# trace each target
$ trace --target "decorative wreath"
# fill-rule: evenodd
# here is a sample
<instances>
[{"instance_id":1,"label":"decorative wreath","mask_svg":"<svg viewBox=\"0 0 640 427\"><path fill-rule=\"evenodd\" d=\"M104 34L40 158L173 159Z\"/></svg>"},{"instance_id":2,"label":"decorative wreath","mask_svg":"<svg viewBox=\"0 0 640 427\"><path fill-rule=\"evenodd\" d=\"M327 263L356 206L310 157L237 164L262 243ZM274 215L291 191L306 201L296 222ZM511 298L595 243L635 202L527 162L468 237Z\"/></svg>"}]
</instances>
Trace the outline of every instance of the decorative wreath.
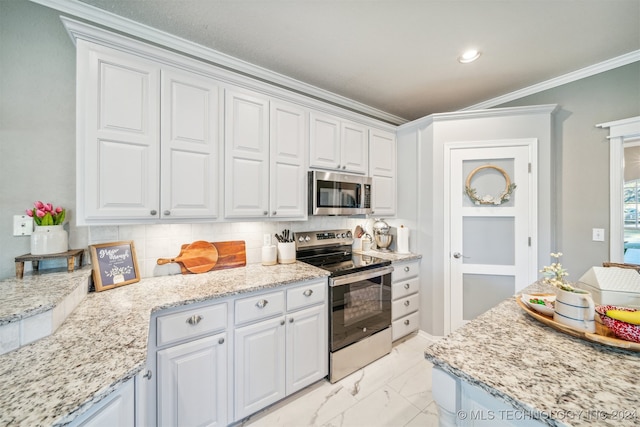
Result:
<instances>
[{"instance_id":1,"label":"decorative wreath","mask_svg":"<svg viewBox=\"0 0 640 427\"><path fill-rule=\"evenodd\" d=\"M505 170L497 166L491 165L482 165L473 170L467 177L465 185L465 192L467 195L475 205L499 205L510 200L510 196L516 187L516 183L511 183L511 179ZM498 196L486 195L479 197L476 192L476 189L471 187L471 180L476 173L484 169L494 169L502 174L506 182L505 190Z\"/></svg>"}]
</instances>

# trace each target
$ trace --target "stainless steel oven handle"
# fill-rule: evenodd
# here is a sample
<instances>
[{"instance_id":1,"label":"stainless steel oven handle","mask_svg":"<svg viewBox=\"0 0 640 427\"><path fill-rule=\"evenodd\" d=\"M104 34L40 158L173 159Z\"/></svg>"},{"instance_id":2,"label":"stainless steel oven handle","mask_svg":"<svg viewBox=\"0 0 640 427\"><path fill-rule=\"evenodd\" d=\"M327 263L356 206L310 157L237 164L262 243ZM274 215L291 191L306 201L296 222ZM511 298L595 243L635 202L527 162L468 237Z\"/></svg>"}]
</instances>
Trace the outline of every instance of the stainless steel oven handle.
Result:
<instances>
[{"instance_id":1,"label":"stainless steel oven handle","mask_svg":"<svg viewBox=\"0 0 640 427\"><path fill-rule=\"evenodd\" d=\"M389 274L395 269L391 266L387 266L363 271L341 276L334 278L330 278L329 283L330 287L342 286L348 284L353 283L359 280L364 280Z\"/></svg>"}]
</instances>

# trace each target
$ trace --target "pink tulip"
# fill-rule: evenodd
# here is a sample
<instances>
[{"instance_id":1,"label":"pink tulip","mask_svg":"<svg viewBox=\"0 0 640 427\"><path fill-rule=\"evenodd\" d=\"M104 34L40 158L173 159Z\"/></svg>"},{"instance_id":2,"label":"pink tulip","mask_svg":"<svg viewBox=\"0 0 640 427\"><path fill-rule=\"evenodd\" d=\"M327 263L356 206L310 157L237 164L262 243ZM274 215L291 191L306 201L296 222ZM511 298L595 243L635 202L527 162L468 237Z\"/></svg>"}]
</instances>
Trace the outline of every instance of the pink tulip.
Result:
<instances>
[{"instance_id":1,"label":"pink tulip","mask_svg":"<svg viewBox=\"0 0 640 427\"><path fill-rule=\"evenodd\" d=\"M29 217L33 217L33 211L31 209L27 209L26 212L26 213Z\"/></svg>"},{"instance_id":2,"label":"pink tulip","mask_svg":"<svg viewBox=\"0 0 640 427\"><path fill-rule=\"evenodd\" d=\"M44 211L40 209L39 208L36 212L36 216L39 218L43 218L45 215L46 214L45 211Z\"/></svg>"},{"instance_id":3,"label":"pink tulip","mask_svg":"<svg viewBox=\"0 0 640 427\"><path fill-rule=\"evenodd\" d=\"M45 206L44 205L41 201L36 201L34 204L34 205L37 209L41 209Z\"/></svg>"},{"instance_id":4,"label":"pink tulip","mask_svg":"<svg viewBox=\"0 0 640 427\"><path fill-rule=\"evenodd\" d=\"M53 208L53 205L51 203L47 203L44 207L44 210L47 212L52 212Z\"/></svg>"},{"instance_id":5,"label":"pink tulip","mask_svg":"<svg viewBox=\"0 0 640 427\"><path fill-rule=\"evenodd\" d=\"M63 209L61 207L57 207L55 211L57 213L61 213Z\"/></svg>"}]
</instances>

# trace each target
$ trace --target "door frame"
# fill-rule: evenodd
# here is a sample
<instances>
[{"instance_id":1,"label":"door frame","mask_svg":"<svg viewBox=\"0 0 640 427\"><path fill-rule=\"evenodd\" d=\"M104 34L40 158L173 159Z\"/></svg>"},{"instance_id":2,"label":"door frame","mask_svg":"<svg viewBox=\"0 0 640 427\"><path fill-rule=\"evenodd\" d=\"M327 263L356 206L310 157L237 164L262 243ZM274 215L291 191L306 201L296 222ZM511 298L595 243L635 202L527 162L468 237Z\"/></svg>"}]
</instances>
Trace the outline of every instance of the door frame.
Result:
<instances>
[{"instance_id":1,"label":"door frame","mask_svg":"<svg viewBox=\"0 0 640 427\"><path fill-rule=\"evenodd\" d=\"M444 177L443 182L443 230L445 230L444 239L443 283L444 309L444 334L448 335L451 331L451 313L451 275L450 271L451 255L451 243L450 239L451 233L451 200L450 193L451 171L450 166L452 150L468 148L494 148L524 146L529 147L530 171L528 175L529 183L529 232L531 239L531 243L529 247L530 264L527 283L532 283L537 279L538 250L538 138L507 138L503 139L468 141L452 141L444 143L443 156Z\"/></svg>"}]
</instances>

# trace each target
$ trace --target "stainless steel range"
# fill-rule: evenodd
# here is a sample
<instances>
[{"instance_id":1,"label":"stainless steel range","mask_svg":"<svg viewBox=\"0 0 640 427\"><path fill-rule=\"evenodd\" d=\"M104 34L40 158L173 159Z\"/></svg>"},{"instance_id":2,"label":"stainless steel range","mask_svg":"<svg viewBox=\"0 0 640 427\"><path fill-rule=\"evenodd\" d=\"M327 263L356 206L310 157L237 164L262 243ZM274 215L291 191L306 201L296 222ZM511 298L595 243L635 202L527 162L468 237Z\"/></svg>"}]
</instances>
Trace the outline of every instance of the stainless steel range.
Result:
<instances>
[{"instance_id":1,"label":"stainless steel range","mask_svg":"<svg viewBox=\"0 0 640 427\"><path fill-rule=\"evenodd\" d=\"M353 235L350 230L331 230L294 233L296 244L296 259L330 271L329 284L329 379L332 384L390 352L392 347L391 322L391 261L375 257L352 252Z\"/></svg>"}]
</instances>

